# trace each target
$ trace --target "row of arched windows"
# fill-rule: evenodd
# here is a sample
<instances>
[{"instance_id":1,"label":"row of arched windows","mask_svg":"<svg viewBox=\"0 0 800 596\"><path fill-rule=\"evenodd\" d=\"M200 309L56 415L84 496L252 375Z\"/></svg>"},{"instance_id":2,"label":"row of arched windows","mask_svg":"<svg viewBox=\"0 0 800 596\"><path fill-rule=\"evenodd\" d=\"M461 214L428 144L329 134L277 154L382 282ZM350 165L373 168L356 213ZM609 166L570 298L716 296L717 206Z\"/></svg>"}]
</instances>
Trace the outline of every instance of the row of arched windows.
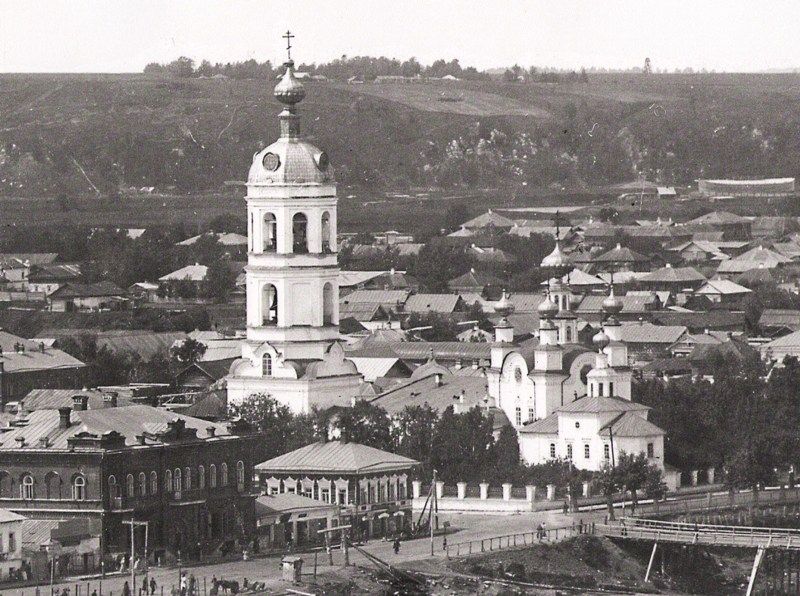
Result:
<instances>
[{"instance_id":1,"label":"row of arched windows","mask_svg":"<svg viewBox=\"0 0 800 596\"><path fill-rule=\"evenodd\" d=\"M45 475L43 485L40 486L33 474L26 472L19 476L18 485L19 498L25 500L42 499L70 499L78 501L86 500L86 478L79 473L73 475L70 481L70 491L65 495L62 490L63 481L60 475L53 470ZM0 471L0 497L15 498L14 478L7 471Z\"/></svg>"},{"instance_id":2,"label":"row of arched windows","mask_svg":"<svg viewBox=\"0 0 800 596\"><path fill-rule=\"evenodd\" d=\"M209 465L207 478L205 466L199 465L194 473L191 467L166 470L163 475L163 489L165 494L175 493L180 499L180 493L185 490L191 490L195 481L197 489L214 488L218 486L225 487L229 485L228 464L223 462L219 467L219 475L217 466L213 464ZM140 472L136 478L133 473L126 476L124 495L128 497L155 495L159 494L159 486L158 475L156 471L150 471L149 476L144 472ZM237 490L241 492L245 490L245 469L243 461L238 461L236 465L236 478ZM109 494L111 498L122 496L115 476L111 474L108 478Z\"/></svg>"},{"instance_id":3,"label":"row of arched windows","mask_svg":"<svg viewBox=\"0 0 800 596\"><path fill-rule=\"evenodd\" d=\"M292 253L301 254L309 252L308 239L308 217L303 213L296 213L292 219ZM277 250L277 220L275 215L267 212L263 217L263 225L262 252L273 252ZM331 215L326 211L321 215L321 252L325 254L332 252L331 231Z\"/></svg>"}]
</instances>

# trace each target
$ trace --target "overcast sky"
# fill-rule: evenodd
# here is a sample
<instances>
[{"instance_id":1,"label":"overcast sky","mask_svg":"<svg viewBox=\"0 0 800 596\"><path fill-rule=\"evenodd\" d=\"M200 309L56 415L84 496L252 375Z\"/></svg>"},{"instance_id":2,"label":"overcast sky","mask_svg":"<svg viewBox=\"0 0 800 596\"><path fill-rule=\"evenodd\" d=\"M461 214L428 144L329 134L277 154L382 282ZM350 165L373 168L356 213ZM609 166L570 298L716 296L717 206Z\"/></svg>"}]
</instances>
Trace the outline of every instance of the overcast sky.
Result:
<instances>
[{"instance_id":1,"label":"overcast sky","mask_svg":"<svg viewBox=\"0 0 800 596\"><path fill-rule=\"evenodd\" d=\"M577 68L584 66L623 68L642 65L648 55L656 69L686 67L733 71L749 71L800 66L800 3L796 0L618 0L528 0L458 0L279 0L0 0L0 72L138 72L150 61L166 62L180 56L223 62L248 59L284 61L282 33L289 27L295 35L294 56L298 62L319 62L345 55L382 55L404 59L414 56L426 64L438 58L458 58L463 66L473 65L480 69L515 64Z\"/></svg>"}]
</instances>

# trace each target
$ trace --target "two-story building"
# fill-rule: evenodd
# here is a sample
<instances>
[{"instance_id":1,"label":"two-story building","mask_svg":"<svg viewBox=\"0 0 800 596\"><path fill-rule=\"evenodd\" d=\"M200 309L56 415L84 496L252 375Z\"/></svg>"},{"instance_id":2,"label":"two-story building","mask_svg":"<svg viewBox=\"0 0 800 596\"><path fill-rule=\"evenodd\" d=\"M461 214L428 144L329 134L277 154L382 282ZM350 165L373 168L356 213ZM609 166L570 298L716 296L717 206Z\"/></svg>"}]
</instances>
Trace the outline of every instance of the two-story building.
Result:
<instances>
[{"instance_id":1,"label":"two-story building","mask_svg":"<svg viewBox=\"0 0 800 596\"><path fill-rule=\"evenodd\" d=\"M239 423L218 424L143 405L85 410L86 399L78 395L74 406L19 414L7 427L0 429L0 507L37 519L80 519L100 525L99 554L108 557L130 552L130 520L148 523L149 552L155 557L168 558L179 555L185 560L212 551L226 541L247 537L254 527L254 494L252 490L252 442L256 437ZM144 529L139 529L135 537L137 551L144 546Z\"/></svg>"},{"instance_id":2,"label":"two-story building","mask_svg":"<svg viewBox=\"0 0 800 596\"><path fill-rule=\"evenodd\" d=\"M352 524L354 535L370 537L393 535L410 526L412 517L412 500L408 490L411 472L419 464L415 460L361 444L336 441L314 443L258 464L255 468L260 479L261 490L268 495L287 493L299 494L315 500L338 505L342 516L341 524ZM300 527L298 541L311 539L307 528Z\"/></svg>"},{"instance_id":3,"label":"two-story building","mask_svg":"<svg viewBox=\"0 0 800 596\"><path fill-rule=\"evenodd\" d=\"M25 517L8 510L0 509L0 581L10 580L16 578L16 573L23 567L22 542L22 525Z\"/></svg>"}]
</instances>

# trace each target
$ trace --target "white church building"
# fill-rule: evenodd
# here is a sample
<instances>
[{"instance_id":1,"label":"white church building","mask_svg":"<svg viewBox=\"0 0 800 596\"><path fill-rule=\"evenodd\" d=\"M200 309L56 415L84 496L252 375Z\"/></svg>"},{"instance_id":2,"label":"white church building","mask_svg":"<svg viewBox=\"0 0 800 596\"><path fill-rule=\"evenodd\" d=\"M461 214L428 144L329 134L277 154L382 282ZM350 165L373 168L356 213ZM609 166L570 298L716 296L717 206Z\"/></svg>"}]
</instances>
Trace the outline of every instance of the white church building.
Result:
<instances>
[{"instance_id":1,"label":"white church building","mask_svg":"<svg viewBox=\"0 0 800 596\"><path fill-rule=\"evenodd\" d=\"M237 404L251 395L261 393L270 395L296 412L307 412L314 406L350 405L353 398L358 395L362 378L339 344L339 300L337 250L337 196L333 170L326 153L302 138L297 106L305 96L305 88L295 77L293 60L288 59L284 73L273 94L285 106L280 114L280 138L254 156L247 180L248 262L246 269L246 307L247 330L241 358L233 362L227 381L228 401Z\"/></svg>"},{"instance_id":2,"label":"white church building","mask_svg":"<svg viewBox=\"0 0 800 596\"><path fill-rule=\"evenodd\" d=\"M557 459L571 460L578 469L596 471L618 459L621 453L642 453L663 470L664 466L664 431L648 420L649 407L631 401L632 372L629 368L627 346L621 341L621 326L616 317L622 309L622 303L612 291L602 304L606 317L601 331L593 337L596 353L577 343L577 317L573 311L578 302L566 283L558 275L548 282L547 298L537 307L540 321L538 343L524 352L515 345L513 328L507 320L514 308L505 294L494 307L502 318L496 329L495 343L491 350L491 367L487 373L488 394L495 406L502 409L517 431L521 458L526 464L538 464ZM557 242L555 250L541 264L555 270L566 264Z\"/></svg>"}]
</instances>

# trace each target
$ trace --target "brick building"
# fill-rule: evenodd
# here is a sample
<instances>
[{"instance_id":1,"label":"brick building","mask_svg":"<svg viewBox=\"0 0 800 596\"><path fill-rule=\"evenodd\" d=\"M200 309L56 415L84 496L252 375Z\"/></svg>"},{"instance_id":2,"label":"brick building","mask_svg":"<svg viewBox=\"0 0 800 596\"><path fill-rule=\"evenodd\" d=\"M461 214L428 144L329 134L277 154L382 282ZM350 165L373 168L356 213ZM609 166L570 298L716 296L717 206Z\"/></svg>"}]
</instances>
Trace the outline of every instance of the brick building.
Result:
<instances>
[{"instance_id":1,"label":"brick building","mask_svg":"<svg viewBox=\"0 0 800 596\"><path fill-rule=\"evenodd\" d=\"M19 416L0 432L0 507L37 519L82 519L100 525L99 549L107 558L130 552L130 531L123 521L148 521L148 550L152 557L173 557L179 552L184 561L212 551L226 542L248 536L254 527L254 494L250 491L253 467L251 443L257 437L235 423L223 424L210 422L143 405L86 410L86 397L77 396L73 407L37 411ZM144 529L136 534L137 554L144 545ZM95 556L90 567L99 563Z\"/></svg>"}]
</instances>

